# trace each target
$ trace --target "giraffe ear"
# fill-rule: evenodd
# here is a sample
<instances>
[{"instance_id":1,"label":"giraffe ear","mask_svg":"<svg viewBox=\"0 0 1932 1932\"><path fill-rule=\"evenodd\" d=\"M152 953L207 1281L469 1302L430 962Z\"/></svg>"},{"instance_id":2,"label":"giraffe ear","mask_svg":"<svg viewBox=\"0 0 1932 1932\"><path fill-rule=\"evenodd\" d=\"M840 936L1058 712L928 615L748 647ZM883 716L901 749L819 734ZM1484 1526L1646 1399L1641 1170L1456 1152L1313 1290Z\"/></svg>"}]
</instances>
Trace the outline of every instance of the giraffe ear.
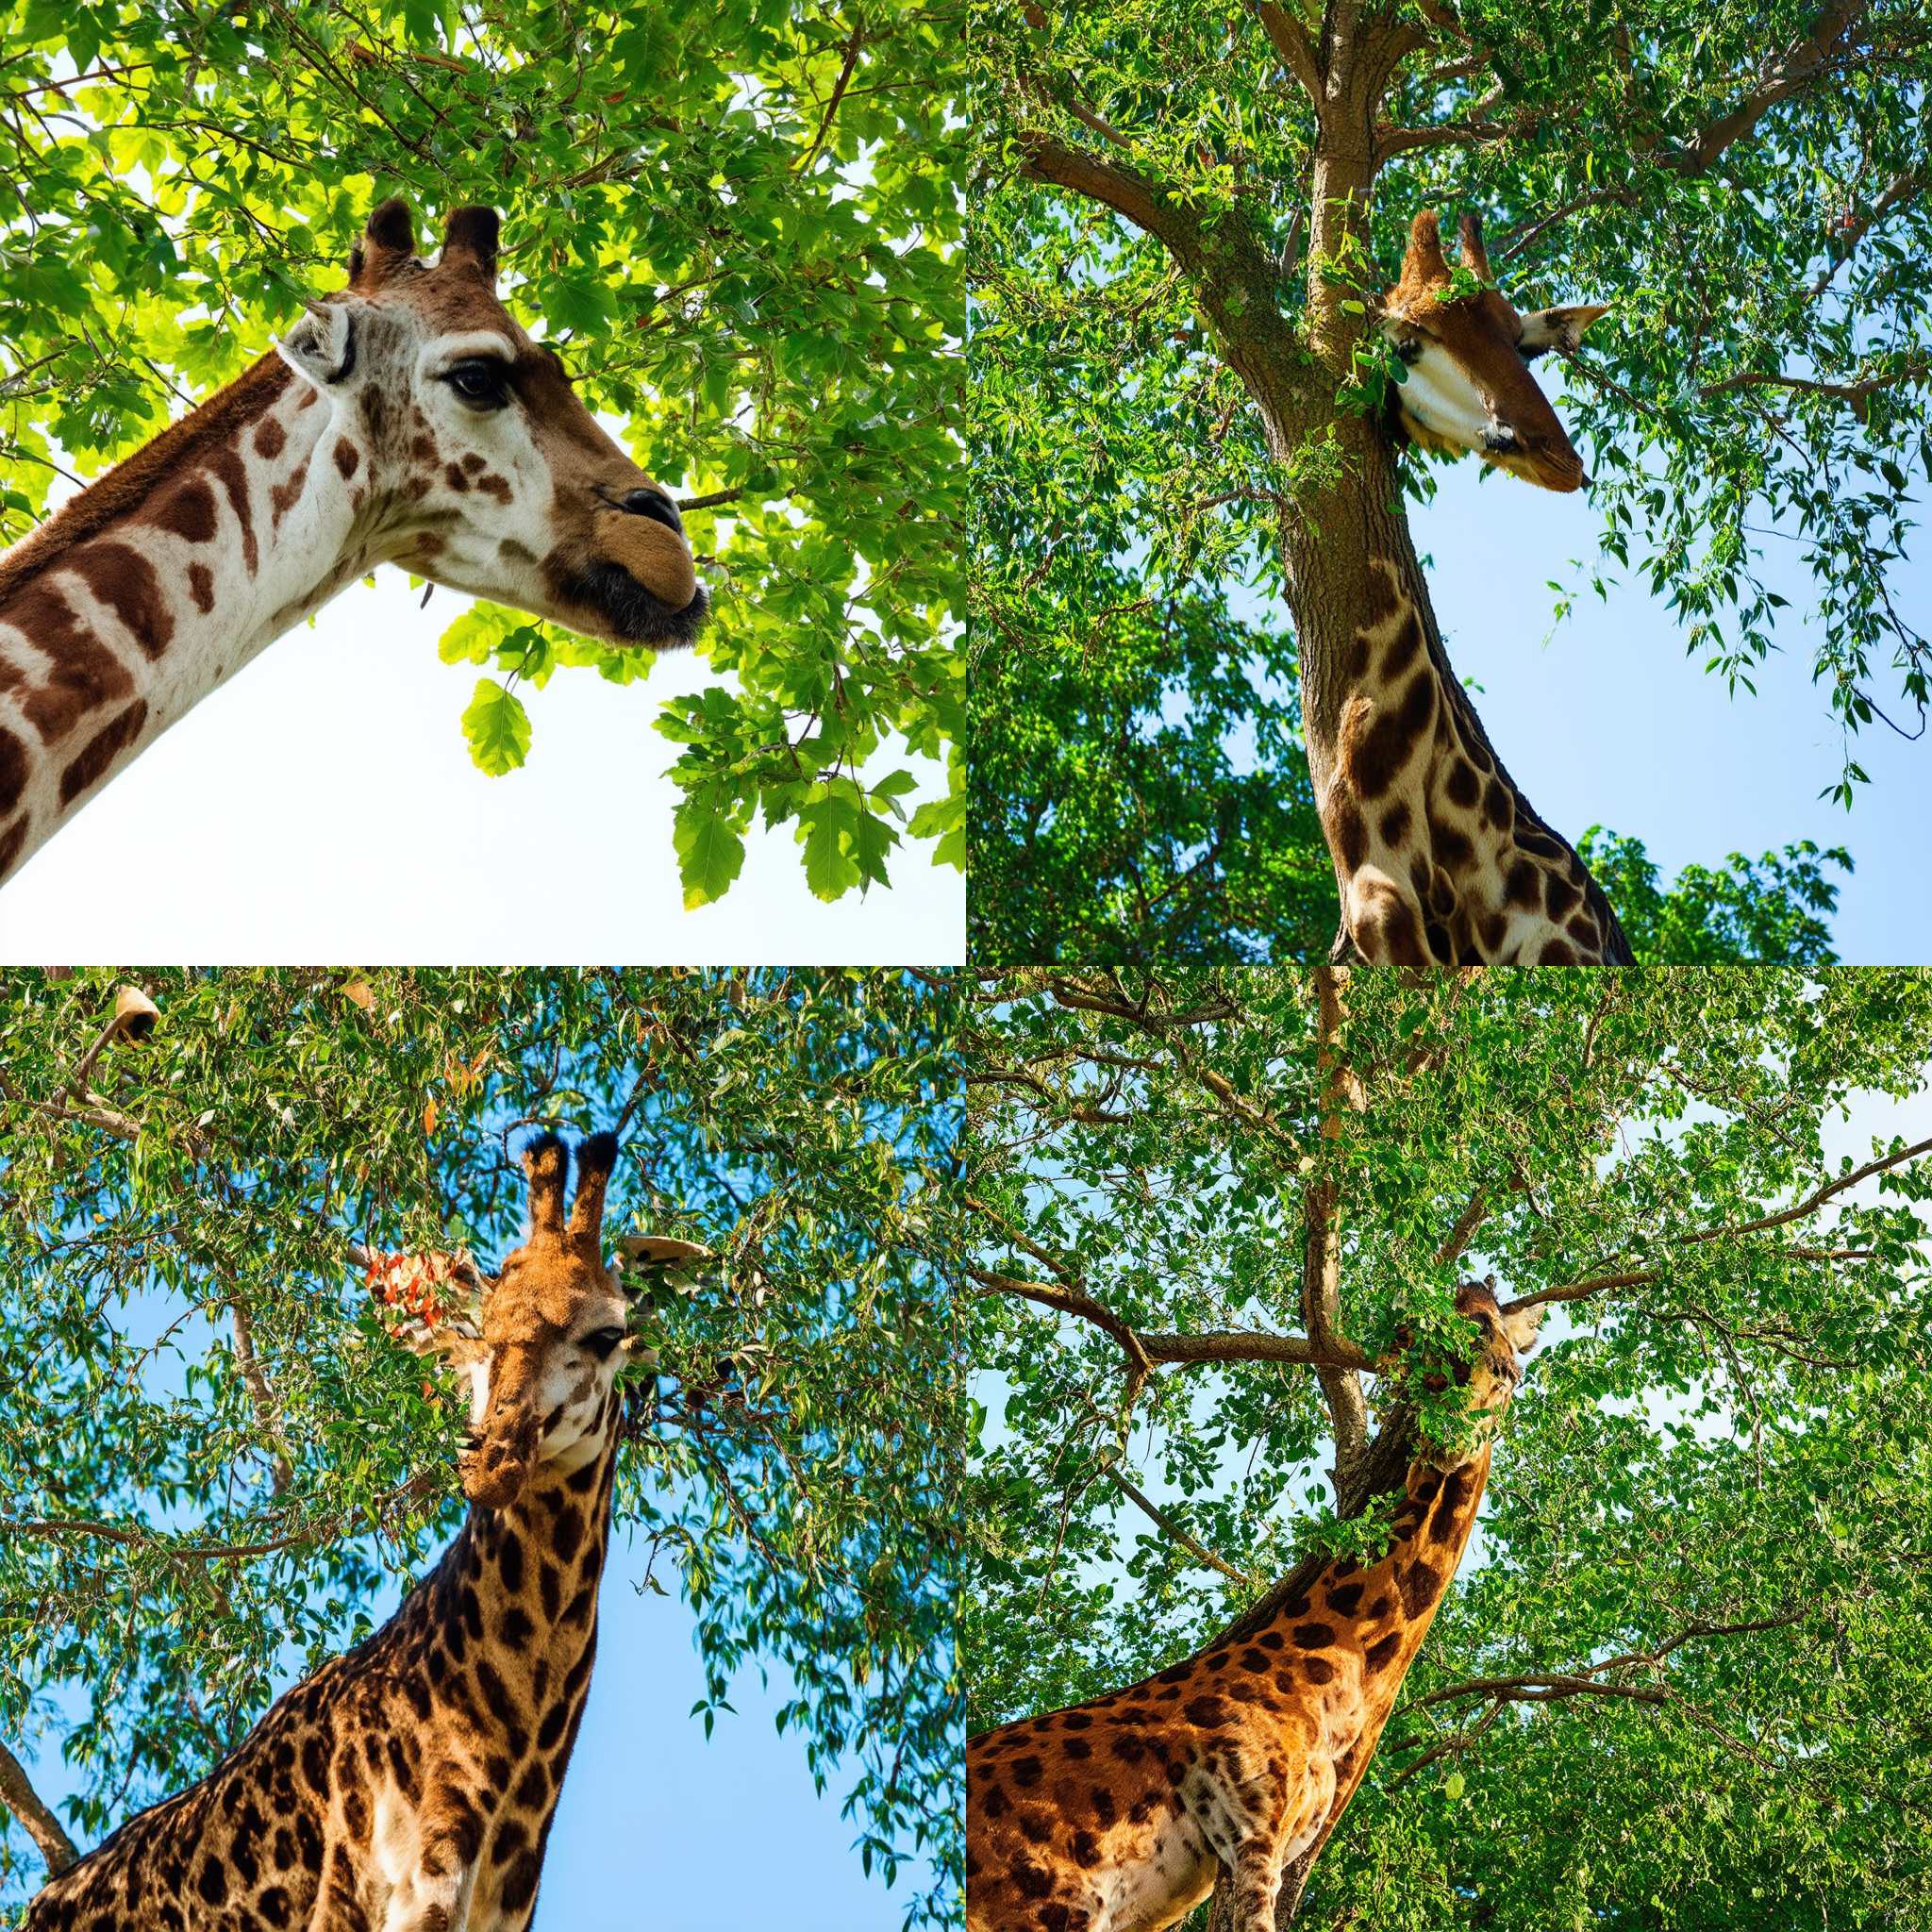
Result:
<instances>
[{"instance_id":1,"label":"giraffe ear","mask_svg":"<svg viewBox=\"0 0 1932 1932\"><path fill-rule=\"evenodd\" d=\"M499 219L495 209L485 206L466 206L453 210L446 225L441 261L442 265L463 259L475 267L485 280L493 287L496 275Z\"/></svg>"},{"instance_id":2,"label":"giraffe ear","mask_svg":"<svg viewBox=\"0 0 1932 1932\"><path fill-rule=\"evenodd\" d=\"M1505 1334L1519 1358L1526 1356L1534 1346L1547 1305L1540 1304L1529 1307L1499 1310L1499 1320Z\"/></svg>"},{"instance_id":3,"label":"giraffe ear","mask_svg":"<svg viewBox=\"0 0 1932 1932\"><path fill-rule=\"evenodd\" d=\"M619 1240L620 1268L627 1290L632 1291L660 1280L677 1284L680 1277L688 1275L699 1261L715 1257L713 1251L700 1244L675 1238L632 1234Z\"/></svg>"},{"instance_id":4,"label":"giraffe ear","mask_svg":"<svg viewBox=\"0 0 1932 1932\"><path fill-rule=\"evenodd\" d=\"M1526 360L1552 347L1572 352L1577 347L1584 333L1593 323L1609 311L1608 305L1573 305L1535 312L1524 318L1523 333L1519 341L1519 351Z\"/></svg>"},{"instance_id":5,"label":"giraffe ear","mask_svg":"<svg viewBox=\"0 0 1932 1932\"><path fill-rule=\"evenodd\" d=\"M337 387L346 381L355 370L358 354L355 319L348 303L311 303L306 305L308 312L275 345L278 355L299 375L319 388Z\"/></svg>"}]
</instances>

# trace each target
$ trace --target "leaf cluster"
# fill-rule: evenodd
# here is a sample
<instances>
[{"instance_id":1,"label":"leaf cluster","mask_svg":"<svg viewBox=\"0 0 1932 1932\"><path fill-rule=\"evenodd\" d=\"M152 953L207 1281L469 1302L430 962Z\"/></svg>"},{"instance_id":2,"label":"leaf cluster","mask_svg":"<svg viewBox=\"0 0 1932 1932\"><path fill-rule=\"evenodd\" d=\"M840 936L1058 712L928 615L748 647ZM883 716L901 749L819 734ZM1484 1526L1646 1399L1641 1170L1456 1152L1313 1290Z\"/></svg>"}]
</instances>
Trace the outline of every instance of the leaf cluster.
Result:
<instances>
[{"instance_id":1,"label":"leaf cluster","mask_svg":"<svg viewBox=\"0 0 1932 1932\"><path fill-rule=\"evenodd\" d=\"M707 1727L739 1667L777 1658L799 1686L782 1717L821 1785L839 1784L865 1861L891 1881L914 1860L908 1924L942 1921L956 1890L958 1695L951 1618L960 1406L957 1325L946 1289L956 1240L957 1074L946 990L887 974L171 973L143 979L162 1016L146 1044L113 1043L76 1079L113 991L106 974L8 980L0 1010L0 1735L19 1741L52 1728L81 1789L69 1820L85 1840L196 1775L253 1724L275 1690L368 1632L373 1603L432 1562L462 1513L452 1463L467 1411L458 1390L387 1341L349 1251L472 1251L488 1266L519 1237L524 1177L508 1154L520 1123L626 1126L609 1224L694 1238L721 1255L715 1277L653 1310L660 1372L629 1384L616 1519L691 1605L707 1675ZM16 1897L39 1876L31 1847L8 1829L0 1870Z\"/></svg>"}]
</instances>

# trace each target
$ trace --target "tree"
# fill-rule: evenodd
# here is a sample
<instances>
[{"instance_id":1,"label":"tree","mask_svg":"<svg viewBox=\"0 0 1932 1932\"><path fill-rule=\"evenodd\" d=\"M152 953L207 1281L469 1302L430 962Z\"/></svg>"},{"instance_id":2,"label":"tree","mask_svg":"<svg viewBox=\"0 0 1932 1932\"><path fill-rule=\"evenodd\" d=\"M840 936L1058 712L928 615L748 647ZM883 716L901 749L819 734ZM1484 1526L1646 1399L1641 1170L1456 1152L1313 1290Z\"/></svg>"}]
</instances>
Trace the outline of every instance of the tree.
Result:
<instances>
[{"instance_id":1,"label":"tree","mask_svg":"<svg viewBox=\"0 0 1932 1932\"><path fill-rule=\"evenodd\" d=\"M342 261L376 200L406 194L428 233L451 207L484 201L505 212L507 300L526 325L561 346L590 406L617 419L630 453L680 494L718 614L700 649L731 681L662 708L658 728L676 745L676 843L690 902L720 897L736 876L754 819L795 827L813 889L827 897L879 881L903 832L963 864L958 791L906 816L907 771L860 786L858 768L886 745L941 758L958 741L964 672L952 642L955 408L958 213L939 20L899 4L851 10L740 0L724 12L530 0L145 7L15 0L8 12L0 162L10 184L0 309L0 537L12 541L42 513L57 475L94 475L268 349L309 296L341 285ZM486 771L521 763L529 735L514 686L572 665L629 684L650 660L485 604L444 631L441 655L489 669L464 726Z\"/></svg>"},{"instance_id":2,"label":"tree","mask_svg":"<svg viewBox=\"0 0 1932 1932\"><path fill-rule=\"evenodd\" d=\"M1395 1932L1602 1926L1664 1931L1932 1925L1932 1811L1927 1802L1932 1589L1924 1530L1932 1368L1925 1241L1932 1225L1932 1140L1893 1133L1890 1102L1922 1135L1932 1080L1932 984L1920 973L1353 974L1187 969L1165 974L1017 971L984 980L964 1040L970 1106L968 1326L984 1406L962 1596L972 1728L1092 1695L1164 1667L1208 1640L1312 1549L1374 1549L1389 1503L1372 1482L1398 1372L1470 1341L1451 1312L1456 1281L1480 1277L1548 1314L1498 1449L1478 1533L1349 1811L1307 1878L1297 1924Z\"/></svg>"},{"instance_id":3,"label":"tree","mask_svg":"<svg viewBox=\"0 0 1932 1932\"><path fill-rule=\"evenodd\" d=\"M276 1685L367 1635L371 1596L432 1561L462 1515L451 1460L468 1410L458 1394L383 1339L355 1253L470 1249L491 1261L515 1241L523 1196L506 1139L525 1120L627 1127L608 1223L696 1239L724 1257L717 1283L655 1310L661 1375L632 1375L616 1508L620 1533L647 1539L691 1605L708 1677L707 1727L741 1662L780 1658L800 1687L784 1715L817 1779L843 1781L860 1857L891 1882L913 1853L935 1874L906 1904L908 1925L942 1923L957 1887L958 1690L951 1641L958 1376L950 1293L958 1111L949 990L892 974L465 973L175 973L143 980L161 1016L143 1044L104 1029L113 978L13 976L0 1002L0 1881L15 1900L39 1884L42 1861L5 1812L48 1846L8 1748L43 1731L55 1685L84 1693L87 1714L58 1740L85 1785L64 1824L88 1840L202 1773L257 1721Z\"/></svg>"},{"instance_id":4,"label":"tree","mask_svg":"<svg viewBox=\"0 0 1932 1932\"><path fill-rule=\"evenodd\" d=\"M1613 300L1616 312L1581 351L1537 364L1586 454L1603 525L1596 573L1636 574L1676 617L1688 648L1736 687L1774 644L1783 603L1759 568L1766 532L1794 540L1817 585L1815 680L1847 743L1839 795L1848 804L1860 778L1855 734L1879 719L1915 729L1927 697L1927 642L1897 611L1890 586L1913 518L1907 470L1932 476L1924 258L1932 239L1925 97L1932 40L1919 8L1874 0L1761 7L1415 0L1200 8L1138 4L988 9L977 47L986 109L974 241L974 749L991 748L981 907L1023 905L1084 858L1100 861L1113 953L1158 958L1183 899L1232 927L1223 960L1251 944L1257 891L1278 897L1272 944L1299 951L1320 845L1311 836L1307 763L1284 753L1290 692L1319 776L1334 741L1342 655L1371 608L1370 558L1389 556L1434 631L1403 501L1433 491L1426 461L1395 454L1379 419L1400 368L1375 325L1413 213L1427 206L1486 214L1491 264L1517 303ZM1229 621L1227 593L1238 585L1292 613L1292 646ZM1258 810L1257 773L1279 802Z\"/></svg>"}]
</instances>

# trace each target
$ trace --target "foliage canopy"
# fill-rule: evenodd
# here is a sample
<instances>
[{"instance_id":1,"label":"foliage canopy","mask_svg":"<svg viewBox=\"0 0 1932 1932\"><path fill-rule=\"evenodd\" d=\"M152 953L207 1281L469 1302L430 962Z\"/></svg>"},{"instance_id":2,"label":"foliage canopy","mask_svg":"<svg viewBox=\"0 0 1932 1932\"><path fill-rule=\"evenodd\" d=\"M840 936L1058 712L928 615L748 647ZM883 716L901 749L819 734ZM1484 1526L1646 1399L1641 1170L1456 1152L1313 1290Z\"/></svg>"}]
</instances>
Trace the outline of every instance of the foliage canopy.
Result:
<instances>
[{"instance_id":1,"label":"foliage canopy","mask_svg":"<svg viewBox=\"0 0 1932 1932\"><path fill-rule=\"evenodd\" d=\"M1230 948L1294 950L1321 857L1287 695L1302 664L1280 619L1295 598L1279 553L1298 518L1325 530L1361 476L1352 438L1401 374L1373 326L1417 208L1483 212L1491 264L1519 308L1584 300L1614 305L1580 354L1536 365L1585 456L1603 527L1583 585L1620 574L1648 587L1708 672L1739 686L1802 618L1813 679L1846 746L1839 794L1849 806L1859 779L1856 734L1883 719L1915 731L1929 694L1927 641L1895 592L1923 479L1931 478L1932 297L1920 267L1932 245L1932 27L1902 0L1686 5L1684 0L1371 0L1367 6L1119 4L1072 8L988 7L976 46L982 126L971 237L974 696L986 908L1053 907L1065 875L1090 867L1104 883L1089 920L1112 958L1138 921L1146 960L1194 921L1231 929ZM1791 611L1763 569L1772 536L1807 571L1815 607ZM1407 493L1433 492L1426 461L1401 465ZM1050 957L997 933L998 958Z\"/></svg>"},{"instance_id":2,"label":"foliage canopy","mask_svg":"<svg viewBox=\"0 0 1932 1932\"><path fill-rule=\"evenodd\" d=\"M504 1151L509 1128L527 1118L586 1127L628 1122L608 1224L694 1238L724 1257L718 1281L657 1310L661 1375L632 1372L616 1507L619 1533L646 1539L692 1607L712 1711L741 1662L780 1658L800 1687L783 1718L819 1780L842 1781L862 1859L891 1880L918 1855L908 1924L945 1922L957 1887L958 1703L952 1641L952 1528L960 1410L950 1294L958 1111L948 991L888 974L468 973L173 974L146 978L162 1018L145 1044L114 1043L85 1067L113 980L11 978L0 1006L0 1746L42 1732L56 1685L86 1705L59 1743L84 1788L69 1821L86 1840L208 1768L258 1720L273 1690L368 1633L370 1599L432 1561L462 1515L451 1462L468 1406L383 1336L348 1250L503 1252L518 1237L523 1174ZM42 1875L33 1847L12 1827L0 1832L0 1895L23 1896Z\"/></svg>"},{"instance_id":3,"label":"foliage canopy","mask_svg":"<svg viewBox=\"0 0 1932 1932\"><path fill-rule=\"evenodd\" d=\"M958 192L952 184L942 24L898 0L860 10L786 0L731 0L722 10L508 0L460 7L433 0L290 0L264 7L12 0L7 19L0 158L10 199L0 228L0 538L24 534L67 464L92 476L267 350L309 296L340 285L342 260L377 199L406 194L431 234L451 207L483 201L504 211L506 298L533 331L565 346L586 401L619 420L630 453L682 497L718 613L700 648L732 680L662 708L658 729L678 745L676 841L689 901L719 897L737 875L753 820L793 824L817 892L881 881L901 829L963 865L959 790L906 816L906 771L863 787L858 769L885 745L942 758L958 738L964 673L951 641L955 469ZM514 686L577 664L624 685L645 675L650 659L485 604L444 631L442 656L489 668L463 724L479 765L499 772L522 762L529 733Z\"/></svg>"},{"instance_id":4,"label":"foliage canopy","mask_svg":"<svg viewBox=\"0 0 1932 1932\"><path fill-rule=\"evenodd\" d=\"M1932 1579L1924 1533L1932 1365L1927 1240L1932 1231L1932 979L1921 973L1708 972L1348 976L1325 1024L1322 975L1259 968L1243 974L1016 973L990 978L969 1021L969 1331L983 1405L963 1601L973 1727L1092 1695L1165 1666L1213 1633L1314 1544L1366 1548L1379 1536L1375 1503L1339 1519L1329 1472L1364 1466L1360 1442L1402 1362L1456 1342L1455 1282L1493 1274L1500 1295L1552 1304L1497 1452L1477 1540L1413 1670L1367 1779L1312 1874L1298 1923L1393 1931L1931 1927ZM1317 1376L1307 1358L1317 1333L1374 1366Z\"/></svg>"}]
</instances>

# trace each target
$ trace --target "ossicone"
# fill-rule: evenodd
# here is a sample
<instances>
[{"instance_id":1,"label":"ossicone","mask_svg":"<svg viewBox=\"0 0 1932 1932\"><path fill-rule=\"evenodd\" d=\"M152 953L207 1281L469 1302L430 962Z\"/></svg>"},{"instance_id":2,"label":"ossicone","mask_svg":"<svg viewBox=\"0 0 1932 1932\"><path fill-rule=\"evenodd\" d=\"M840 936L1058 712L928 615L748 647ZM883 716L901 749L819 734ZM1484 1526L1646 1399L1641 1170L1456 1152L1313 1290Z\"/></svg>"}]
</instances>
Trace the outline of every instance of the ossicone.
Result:
<instances>
[{"instance_id":1,"label":"ossicone","mask_svg":"<svg viewBox=\"0 0 1932 1932\"><path fill-rule=\"evenodd\" d=\"M496 275L500 222L494 208L473 205L458 208L451 212L446 223L440 265L461 263L474 267L483 279L493 286Z\"/></svg>"}]
</instances>

